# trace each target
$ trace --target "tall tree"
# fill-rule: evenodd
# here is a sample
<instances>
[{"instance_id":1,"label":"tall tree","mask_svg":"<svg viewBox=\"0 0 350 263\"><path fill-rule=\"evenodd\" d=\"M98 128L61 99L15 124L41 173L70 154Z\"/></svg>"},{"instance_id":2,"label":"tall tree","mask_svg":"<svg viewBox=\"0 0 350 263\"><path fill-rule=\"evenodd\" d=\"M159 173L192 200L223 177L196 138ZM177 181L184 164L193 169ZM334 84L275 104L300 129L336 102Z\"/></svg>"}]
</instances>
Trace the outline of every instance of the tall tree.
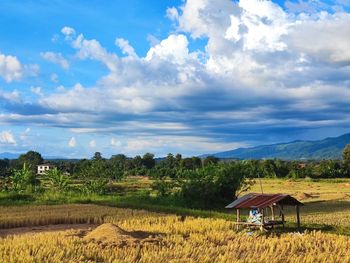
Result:
<instances>
[{"instance_id":1,"label":"tall tree","mask_svg":"<svg viewBox=\"0 0 350 263\"><path fill-rule=\"evenodd\" d=\"M23 167L24 164L26 164L29 169L34 173L36 173L37 167L37 165L42 164L44 160L41 155L41 154L35 151L29 151L25 154L23 154L19 156L18 161L18 167Z\"/></svg>"},{"instance_id":2,"label":"tall tree","mask_svg":"<svg viewBox=\"0 0 350 263\"><path fill-rule=\"evenodd\" d=\"M350 170L350 144L346 145L343 151L343 158L344 166L345 168L347 173L349 174Z\"/></svg>"},{"instance_id":3,"label":"tall tree","mask_svg":"<svg viewBox=\"0 0 350 263\"><path fill-rule=\"evenodd\" d=\"M212 164L217 164L219 161L219 159L214 156L207 156L203 161L203 166L206 166Z\"/></svg>"},{"instance_id":4,"label":"tall tree","mask_svg":"<svg viewBox=\"0 0 350 263\"><path fill-rule=\"evenodd\" d=\"M154 154L148 153L147 153L143 155L142 160L142 164L148 169L152 169L155 165L155 163Z\"/></svg>"},{"instance_id":5,"label":"tall tree","mask_svg":"<svg viewBox=\"0 0 350 263\"><path fill-rule=\"evenodd\" d=\"M92 158L93 161L99 161L103 159L102 156L103 155L99 152L95 152L94 156Z\"/></svg>"}]
</instances>

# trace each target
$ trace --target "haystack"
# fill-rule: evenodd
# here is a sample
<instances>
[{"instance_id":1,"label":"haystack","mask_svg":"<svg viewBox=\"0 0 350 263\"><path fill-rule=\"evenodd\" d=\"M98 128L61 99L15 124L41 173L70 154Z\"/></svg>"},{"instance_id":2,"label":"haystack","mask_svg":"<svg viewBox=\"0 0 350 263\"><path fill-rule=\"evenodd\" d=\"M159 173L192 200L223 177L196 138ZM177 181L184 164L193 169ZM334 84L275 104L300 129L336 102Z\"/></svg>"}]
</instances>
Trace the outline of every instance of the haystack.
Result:
<instances>
[{"instance_id":1,"label":"haystack","mask_svg":"<svg viewBox=\"0 0 350 263\"><path fill-rule=\"evenodd\" d=\"M141 244L145 242L160 242L160 236L154 237L149 233L141 231L126 231L114 224L110 223L106 223L99 226L84 237L84 240L90 242L94 242L104 246L117 246L119 247L127 245L134 245Z\"/></svg>"}]
</instances>

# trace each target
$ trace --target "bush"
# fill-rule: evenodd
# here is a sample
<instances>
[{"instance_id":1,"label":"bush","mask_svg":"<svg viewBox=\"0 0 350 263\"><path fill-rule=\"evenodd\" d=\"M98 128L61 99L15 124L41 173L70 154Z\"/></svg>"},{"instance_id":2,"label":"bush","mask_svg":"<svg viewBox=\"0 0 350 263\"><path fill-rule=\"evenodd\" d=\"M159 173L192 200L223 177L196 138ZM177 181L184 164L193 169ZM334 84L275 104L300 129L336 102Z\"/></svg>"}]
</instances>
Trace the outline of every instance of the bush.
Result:
<instances>
[{"instance_id":1,"label":"bush","mask_svg":"<svg viewBox=\"0 0 350 263\"><path fill-rule=\"evenodd\" d=\"M60 171L56 168L56 167L46 172L46 175L49 180L50 184L57 190L61 192L67 190L69 182L69 180L67 176L66 176Z\"/></svg>"},{"instance_id":2,"label":"bush","mask_svg":"<svg viewBox=\"0 0 350 263\"><path fill-rule=\"evenodd\" d=\"M106 193L106 187L108 183L108 180L100 179L96 179L98 180L90 180L85 182L83 186L83 192L87 194L91 194L93 193L98 194L102 194Z\"/></svg>"},{"instance_id":3,"label":"bush","mask_svg":"<svg viewBox=\"0 0 350 263\"><path fill-rule=\"evenodd\" d=\"M192 207L203 207L207 208L225 204L235 199L239 191L247 190L250 186L252 181L248 179L243 165L239 163L231 163L227 164L221 164L211 165L191 171L190 170L184 171L184 173L179 180L180 192L181 196L185 199L188 205Z\"/></svg>"},{"instance_id":4,"label":"bush","mask_svg":"<svg viewBox=\"0 0 350 263\"><path fill-rule=\"evenodd\" d=\"M175 185L176 187L176 183L171 180L157 179L152 185L152 189L156 191L158 195L159 196L163 197L170 196L174 191L173 192Z\"/></svg>"},{"instance_id":5,"label":"bush","mask_svg":"<svg viewBox=\"0 0 350 263\"><path fill-rule=\"evenodd\" d=\"M39 190L40 186L40 180L37 179L36 176L30 168L30 167L25 164L27 163L24 163L22 169L14 170L13 175L9 177L9 185L10 185L9 189L16 192L21 192L25 191L32 192Z\"/></svg>"}]
</instances>

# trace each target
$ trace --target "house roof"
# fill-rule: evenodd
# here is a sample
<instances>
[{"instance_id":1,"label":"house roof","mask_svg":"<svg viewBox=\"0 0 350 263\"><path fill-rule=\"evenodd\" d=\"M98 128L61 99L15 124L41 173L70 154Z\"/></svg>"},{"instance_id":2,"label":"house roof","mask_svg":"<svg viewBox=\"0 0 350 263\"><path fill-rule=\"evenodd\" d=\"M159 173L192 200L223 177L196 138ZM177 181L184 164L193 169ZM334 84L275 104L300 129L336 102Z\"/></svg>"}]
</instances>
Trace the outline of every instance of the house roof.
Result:
<instances>
[{"instance_id":1,"label":"house roof","mask_svg":"<svg viewBox=\"0 0 350 263\"><path fill-rule=\"evenodd\" d=\"M225 208L263 208L268 207L275 204L291 206L298 205L304 205L296 199L286 194L265 194L249 193L237 199L233 202L226 206Z\"/></svg>"}]
</instances>

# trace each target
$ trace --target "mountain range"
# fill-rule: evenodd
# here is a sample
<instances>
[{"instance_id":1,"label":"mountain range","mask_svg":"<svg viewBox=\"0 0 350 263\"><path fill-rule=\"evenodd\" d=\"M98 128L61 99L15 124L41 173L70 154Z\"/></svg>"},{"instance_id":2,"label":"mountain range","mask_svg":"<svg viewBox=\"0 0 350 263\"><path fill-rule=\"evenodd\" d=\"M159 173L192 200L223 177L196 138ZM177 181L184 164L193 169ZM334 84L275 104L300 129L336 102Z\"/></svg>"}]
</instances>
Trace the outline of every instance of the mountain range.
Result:
<instances>
[{"instance_id":1,"label":"mountain range","mask_svg":"<svg viewBox=\"0 0 350 263\"><path fill-rule=\"evenodd\" d=\"M18 158L20 154L16 153L5 152L1 153L0 154L0 159L6 159L4 158L9 159L16 159Z\"/></svg>"},{"instance_id":2,"label":"mountain range","mask_svg":"<svg viewBox=\"0 0 350 263\"><path fill-rule=\"evenodd\" d=\"M307 141L299 140L291 142L257 146L248 148L238 148L238 149L210 154L201 155L200 157L213 156L222 159L274 159L272 158L288 160L311 160L334 159L342 159L342 152L345 146L350 143L350 133L337 137L333 137L315 141ZM8 158L9 159L17 159L21 154L17 153L4 152L0 154L0 159ZM44 156L45 159L66 159L61 157Z\"/></svg>"},{"instance_id":3,"label":"mountain range","mask_svg":"<svg viewBox=\"0 0 350 263\"><path fill-rule=\"evenodd\" d=\"M0 159L17 159L22 153L18 153L2 152L4 153L0 153ZM65 160L66 158L61 157L57 156L43 156L44 159L49 160ZM26 152L22 152L24 153Z\"/></svg>"},{"instance_id":4,"label":"mountain range","mask_svg":"<svg viewBox=\"0 0 350 263\"><path fill-rule=\"evenodd\" d=\"M327 138L322 140L312 141L305 141L299 140L291 142L257 146L248 148L240 148L233 150L211 154L207 154L200 157L203 157L210 155L222 159L274 159L272 158L288 160L311 160L334 159L342 159L342 152L345 146L350 143L350 133L337 137Z\"/></svg>"}]
</instances>

